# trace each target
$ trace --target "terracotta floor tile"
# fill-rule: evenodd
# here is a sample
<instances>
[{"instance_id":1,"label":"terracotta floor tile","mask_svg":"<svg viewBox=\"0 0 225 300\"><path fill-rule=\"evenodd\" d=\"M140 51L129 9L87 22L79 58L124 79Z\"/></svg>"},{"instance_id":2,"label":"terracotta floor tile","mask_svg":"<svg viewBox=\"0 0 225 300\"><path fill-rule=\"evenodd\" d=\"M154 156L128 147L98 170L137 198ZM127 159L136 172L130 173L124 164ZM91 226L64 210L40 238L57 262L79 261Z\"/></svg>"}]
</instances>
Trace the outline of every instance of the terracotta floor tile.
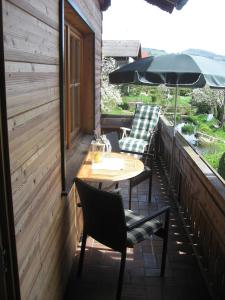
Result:
<instances>
[{"instance_id":1,"label":"terracotta floor tile","mask_svg":"<svg viewBox=\"0 0 225 300\"><path fill-rule=\"evenodd\" d=\"M162 243L160 238L153 236L152 239L139 244L133 249L128 249L122 296L121 300L209 300L210 298L202 277L198 268L197 262L177 211L176 205L173 201L168 189L167 184L162 172L162 168L157 161L154 165L154 173L153 177L151 202L149 204L147 199L148 189L148 180L134 188L132 192L132 209L135 211L145 215L158 208L169 204L171 207L170 226L166 267L164 279L159 276L161 259ZM120 253L111 250L99 243L89 238L87 242L87 248L84 262L83 275L81 279L77 279L76 274L78 260L79 256L77 255L65 297L65 300L114 300L115 298L120 261ZM128 181L120 183L121 192L124 200L124 207L128 208Z\"/></svg>"}]
</instances>

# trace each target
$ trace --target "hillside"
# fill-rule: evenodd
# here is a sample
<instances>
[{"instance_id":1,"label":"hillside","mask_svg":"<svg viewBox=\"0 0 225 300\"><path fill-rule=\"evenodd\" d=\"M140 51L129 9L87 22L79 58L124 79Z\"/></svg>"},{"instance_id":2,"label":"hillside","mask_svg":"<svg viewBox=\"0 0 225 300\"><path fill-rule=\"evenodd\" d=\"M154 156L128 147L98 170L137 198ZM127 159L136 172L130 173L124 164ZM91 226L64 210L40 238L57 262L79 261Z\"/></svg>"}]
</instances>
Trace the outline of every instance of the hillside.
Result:
<instances>
[{"instance_id":1,"label":"hillside","mask_svg":"<svg viewBox=\"0 0 225 300\"><path fill-rule=\"evenodd\" d=\"M189 49L182 52L183 53L184 53L192 55L201 56L214 59L218 60L222 60L225 61L225 56L219 55L209 51L198 49Z\"/></svg>"},{"instance_id":2,"label":"hillside","mask_svg":"<svg viewBox=\"0 0 225 300\"><path fill-rule=\"evenodd\" d=\"M225 56L220 55L206 50L198 49L188 49L181 52L183 53L191 55L201 56L213 59L225 61ZM142 51L146 53L147 55L145 56L149 56L152 55L154 56L166 54L168 53L164 50L157 49L151 48L142 48Z\"/></svg>"},{"instance_id":3,"label":"hillside","mask_svg":"<svg viewBox=\"0 0 225 300\"><path fill-rule=\"evenodd\" d=\"M142 48L142 51L146 52L148 55L149 56L155 56L159 55L166 54L166 51L164 50L149 48Z\"/></svg>"}]
</instances>

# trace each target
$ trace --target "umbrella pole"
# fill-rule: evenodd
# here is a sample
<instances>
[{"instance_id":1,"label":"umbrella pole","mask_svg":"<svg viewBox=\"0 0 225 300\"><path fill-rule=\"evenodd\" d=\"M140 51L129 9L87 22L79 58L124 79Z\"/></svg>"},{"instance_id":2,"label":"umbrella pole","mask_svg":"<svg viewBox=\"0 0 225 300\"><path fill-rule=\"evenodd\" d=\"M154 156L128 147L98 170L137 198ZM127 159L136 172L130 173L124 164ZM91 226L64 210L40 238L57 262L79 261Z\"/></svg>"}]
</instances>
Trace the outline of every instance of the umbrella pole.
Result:
<instances>
[{"instance_id":1,"label":"umbrella pole","mask_svg":"<svg viewBox=\"0 0 225 300\"><path fill-rule=\"evenodd\" d=\"M176 84L175 93L175 101L174 118L173 134L172 138L171 153L170 170L170 175L169 173L170 179L170 183L172 187L173 184L172 180L173 170L173 164L175 160L173 156L174 156L174 145L175 141L176 125L177 108L178 94L178 87Z\"/></svg>"},{"instance_id":2,"label":"umbrella pole","mask_svg":"<svg viewBox=\"0 0 225 300\"><path fill-rule=\"evenodd\" d=\"M177 107L178 93L178 87L176 84L175 93L175 104L174 119L174 125L173 132L173 136L175 136L176 128L176 121L177 111Z\"/></svg>"}]
</instances>

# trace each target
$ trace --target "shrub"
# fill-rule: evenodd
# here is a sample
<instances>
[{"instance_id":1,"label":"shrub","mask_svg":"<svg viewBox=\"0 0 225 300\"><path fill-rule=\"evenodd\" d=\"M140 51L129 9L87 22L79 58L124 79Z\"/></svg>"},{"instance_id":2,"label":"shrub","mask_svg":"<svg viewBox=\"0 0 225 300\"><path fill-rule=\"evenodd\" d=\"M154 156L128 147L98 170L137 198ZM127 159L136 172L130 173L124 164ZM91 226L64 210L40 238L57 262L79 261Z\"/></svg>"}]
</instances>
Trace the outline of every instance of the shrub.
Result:
<instances>
[{"instance_id":1,"label":"shrub","mask_svg":"<svg viewBox=\"0 0 225 300\"><path fill-rule=\"evenodd\" d=\"M128 110L129 108L129 104L125 101L123 101L119 106L120 108L124 110Z\"/></svg>"},{"instance_id":2,"label":"shrub","mask_svg":"<svg viewBox=\"0 0 225 300\"><path fill-rule=\"evenodd\" d=\"M191 108L187 106L184 108L184 110L183 114L186 115L190 115L191 113Z\"/></svg>"},{"instance_id":3,"label":"shrub","mask_svg":"<svg viewBox=\"0 0 225 300\"><path fill-rule=\"evenodd\" d=\"M153 95L151 96L152 102L156 102L157 100L157 96L155 95Z\"/></svg>"},{"instance_id":4,"label":"shrub","mask_svg":"<svg viewBox=\"0 0 225 300\"><path fill-rule=\"evenodd\" d=\"M190 134L194 133L195 127L191 124L187 124L183 126L182 127L181 129L182 133L186 134Z\"/></svg>"},{"instance_id":5,"label":"shrub","mask_svg":"<svg viewBox=\"0 0 225 300\"><path fill-rule=\"evenodd\" d=\"M215 155L209 154L207 155L203 155L203 157L210 165L212 167L216 170L218 169L218 164L220 157L219 155Z\"/></svg>"},{"instance_id":6,"label":"shrub","mask_svg":"<svg viewBox=\"0 0 225 300\"><path fill-rule=\"evenodd\" d=\"M211 108L210 104L204 103L205 102L201 102L196 104L197 108L197 112L198 114L202 114L207 113L207 114L211 112Z\"/></svg>"},{"instance_id":7,"label":"shrub","mask_svg":"<svg viewBox=\"0 0 225 300\"><path fill-rule=\"evenodd\" d=\"M176 122L179 123L182 119L180 115L178 113L176 116Z\"/></svg>"},{"instance_id":8,"label":"shrub","mask_svg":"<svg viewBox=\"0 0 225 300\"><path fill-rule=\"evenodd\" d=\"M195 125L198 125L199 124L198 120L197 120L192 116L187 116L186 119L187 122L192 123Z\"/></svg>"},{"instance_id":9,"label":"shrub","mask_svg":"<svg viewBox=\"0 0 225 300\"><path fill-rule=\"evenodd\" d=\"M218 172L221 176L221 177L225 179L225 152L224 152L221 157L219 161Z\"/></svg>"},{"instance_id":10,"label":"shrub","mask_svg":"<svg viewBox=\"0 0 225 300\"><path fill-rule=\"evenodd\" d=\"M180 96L189 96L190 92L190 89L180 88L179 91Z\"/></svg>"},{"instance_id":11,"label":"shrub","mask_svg":"<svg viewBox=\"0 0 225 300\"><path fill-rule=\"evenodd\" d=\"M122 84L120 87L121 96L128 96L129 94L129 85L127 84Z\"/></svg>"},{"instance_id":12,"label":"shrub","mask_svg":"<svg viewBox=\"0 0 225 300\"><path fill-rule=\"evenodd\" d=\"M211 133L209 131L209 127L206 123L206 126L205 124L201 124L199 127L199 131L203 132L207 134Z\"/></svg>"}]
</instances>

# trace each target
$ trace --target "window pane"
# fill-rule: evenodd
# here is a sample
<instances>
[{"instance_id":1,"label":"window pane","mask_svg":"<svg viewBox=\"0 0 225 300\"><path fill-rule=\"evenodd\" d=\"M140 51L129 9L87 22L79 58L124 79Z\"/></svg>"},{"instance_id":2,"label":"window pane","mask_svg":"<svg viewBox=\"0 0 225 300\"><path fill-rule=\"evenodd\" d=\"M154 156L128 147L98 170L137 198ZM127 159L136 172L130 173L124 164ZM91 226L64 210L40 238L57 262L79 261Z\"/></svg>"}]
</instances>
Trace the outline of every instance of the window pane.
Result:
<instances>
[{"instance_id":1,"label":"window pane","mask_svg":"<svg viewBox=\"0 0 225 300\"><path fill-rule=\"evenodd\" d=\"M70 83L72 84L79 83L80 81L80 41L75 36L71 35L70 38L70 66L71 64L70 73Z\"/></svg>"},{"instance_id":2,"label":"window pane","mask_svg":"<svg viewBox=\"0 0 225 300\"><path fill-rule=\"evenodd\" d=\"M80 87L78 87L80 86L76 87L75 92L77 102L76 100L75 102L75 126L76 128L80 128Z\"/></svg>"},{"instance_id":3,"label":"window pane","mask_svg":"<svg viewBox=\"0 0 225 300\"><path fill-rule=\"evenodd\" d=\"M75 107L75 98L76 100L75 92L75 88L71 88L70 101L70 122L71 120L70 125L70 132L72 133L74 131L75 127L74 117Z\"/></svg>"},{"instance_id":4,"label":"window pane","mask_svg":"<svg viewBox=\"0 0 225 300\"><path fill-rule=\"evenodd\" d=\"M71 87L70 104L70 113L71 125L70 132L73 133L71 132L77 131L80 126L80 87L78 86L76 87Z\"/></svg>"},{"instance_id":5,"label":"window pane","mask_svg":"<svg viewBox=\"0 0 225 300\"><path fill-rule=\"evenodd\" d=\"M67 101L68 97L67 93L68 83L68 78L67 74L68 66L68 54L67 56L68 50L68 44L67 33L68 29L65 25L64 30L64 100L65 98L64 105L64 118L65 122L64 126L64 130L65 138L67 135L67 126L66 122L67 116ZM67 140L65 140L65 144L67 144Z\"/></svg>"},{"instance_id":6,"label":"window pane","mask_svg":"<svg viewBox=\"0 0 225 300\"><path fill-rule=\"evenodd\" d=\"M77 136L80 129L80 72L82 55L81 50L82 41L80 37L79 33L75 33L72 28L68 25L68 29L65 33L65 54L64 58L65 68L64 67L65 81L64 83L65 87L65 91L64 95L65 99L65 124L66 130L65 134L66 138L66 144L67 148L71 148L71 143L76 136Z\"/></svg>"}]
</instances>

